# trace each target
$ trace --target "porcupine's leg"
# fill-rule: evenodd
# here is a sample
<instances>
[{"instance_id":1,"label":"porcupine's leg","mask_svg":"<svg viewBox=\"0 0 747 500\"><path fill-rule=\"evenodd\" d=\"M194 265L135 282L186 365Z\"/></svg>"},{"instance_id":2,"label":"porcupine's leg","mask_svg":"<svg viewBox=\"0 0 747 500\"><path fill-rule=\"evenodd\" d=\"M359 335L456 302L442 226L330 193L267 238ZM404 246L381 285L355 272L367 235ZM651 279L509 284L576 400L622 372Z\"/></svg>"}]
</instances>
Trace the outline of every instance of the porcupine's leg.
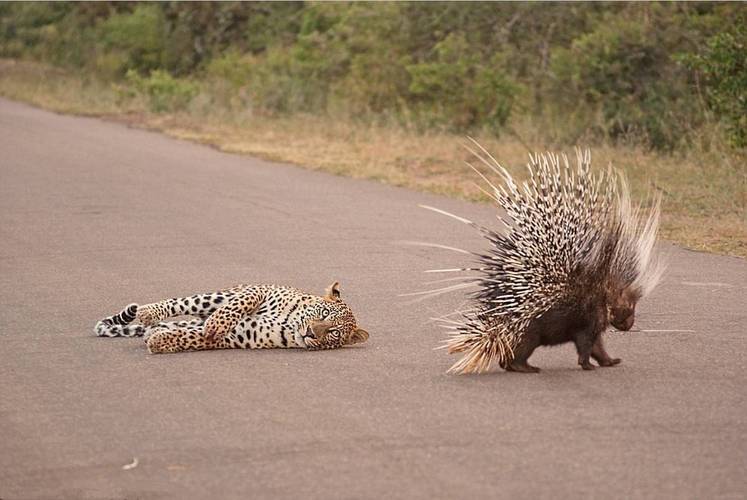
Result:
<instances>
[{"instance_id":1,"label":"porcupine's leg","mask_svg":"<svg viewBox=\"0 0 747 500\"><path fill-rule=\"evenodd\" d=\"M609 367L617 365L621 362L621 358L611 358L604 348L602 337L601 333L597 338L592 347L591 353L591 357L602 367Z\"/></svg>"},{"instance_id":2,"label":"porcupine's leg","mask_svg":"<svg viewBox=\"0 0 747 500\"><path fill-rule=\"evenodd\" d=\"M540 343L540 336L535 333L527 333L524 336L518 346L514 350L514 355L512 361L505 366L506 371L526 373L539 373L540 369L527 363L529 358Z\"/></svg>"},{"instance_id":3,"label":"porcupine's leg","mask_svg":"<svg viewBox=\"0 0 747 500\"><path fill-rule=\"evenodd\" d=\"M590 363L590 358L595 341L599 338L601 332L597 333L594 328L586 328L577 333L574 340L578 354L578 364L585 370L593 370L596 368Z\"/></svg>"}]
</instances>

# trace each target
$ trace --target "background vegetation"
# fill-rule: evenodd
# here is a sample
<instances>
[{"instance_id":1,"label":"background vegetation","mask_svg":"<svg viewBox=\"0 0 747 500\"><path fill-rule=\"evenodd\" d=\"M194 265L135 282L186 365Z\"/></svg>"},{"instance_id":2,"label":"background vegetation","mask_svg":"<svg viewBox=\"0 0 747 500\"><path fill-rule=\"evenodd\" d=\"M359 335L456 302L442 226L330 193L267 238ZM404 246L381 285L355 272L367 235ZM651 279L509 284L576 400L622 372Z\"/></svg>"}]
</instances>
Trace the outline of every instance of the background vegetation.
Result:
<instances>
[{"instance_id":1,"label":"background vegetation","mask_svg":"<svg viewBox=\"0 0 747 500\"><path fill-rule=\"evenodd\" d=\"M696 247L747 255L744 182L747 135L747 5L740 3L444 3L213 2L0 3L0 93L66 111L115 115L227 148L437 191L480 197L460 181L462 152L442 151L439 141L460 142L450 134L479 136L513 160L520 160L527 149L591 145L633 175L634 187L663 192L669 218L665 230L670 237ZM365 143L378 147L374 157L364 155ZM396 140L427 149L415 154Z\"/></svg>"}]
</instances>

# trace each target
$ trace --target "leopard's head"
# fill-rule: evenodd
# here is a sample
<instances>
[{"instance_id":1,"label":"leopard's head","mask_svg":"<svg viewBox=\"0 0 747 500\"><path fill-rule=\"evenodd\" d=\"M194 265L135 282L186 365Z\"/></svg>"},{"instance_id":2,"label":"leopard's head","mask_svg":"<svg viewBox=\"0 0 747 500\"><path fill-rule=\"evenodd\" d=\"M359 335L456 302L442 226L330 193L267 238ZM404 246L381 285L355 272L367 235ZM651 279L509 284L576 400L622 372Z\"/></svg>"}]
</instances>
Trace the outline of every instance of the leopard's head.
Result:
<instances>
[{"instance_id":1,"label":"leopard's head","mask_svg":"<svg viewBox=\"0 0 747 500\"><path fill-rule=\"evenodd\" d=\"M327 289L322 301L315 305L305 336L307 347L314 349L332 348L366 342L370 336L367 331L358 327L356 319L348 305L342 300L338 281L334 282Z\"/></svg>"}]
</instances>

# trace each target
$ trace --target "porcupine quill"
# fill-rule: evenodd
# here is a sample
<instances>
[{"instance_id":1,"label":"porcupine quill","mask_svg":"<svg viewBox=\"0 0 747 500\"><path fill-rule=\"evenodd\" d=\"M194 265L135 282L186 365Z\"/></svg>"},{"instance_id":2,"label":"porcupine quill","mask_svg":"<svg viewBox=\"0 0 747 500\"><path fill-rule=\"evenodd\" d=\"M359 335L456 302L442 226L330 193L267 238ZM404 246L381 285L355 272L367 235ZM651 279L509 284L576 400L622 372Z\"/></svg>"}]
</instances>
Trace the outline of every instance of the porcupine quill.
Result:
<instances>
[{"instance_id":1,"label":"porcupine quill","mask_svg":"<svg viewBox=\"0 0 747 500\"><path fill-rule=\"evenodd\" d=\"M648 208L632 205L627 183L623 174L611 168L597 172L591 170L591 151L576 149L577 162L574 169L566 156L548 152L529 154L528 181L519 183L475 140L471 153L499 180L494 182L476 168L470 165L489 186L488 195L506 215L500 218L505 230L500 232L483 227L467 219L433 207L422 206L475 228L490 244L484 252L473 254L477 260L473 266L433 270L428 272L465 273L459 284L416 294L427 296L459 290L471 286L476 289L469 295L472 305L458 320L441 318L441 325L450 331L442 347L463 355L448 371L452 373L480 373L488 370L494 362L511 371L534 372L539 370L526 362L537 346L575 342L579 355L579 364L585 369L593 369L589 357L602 366L613 366L621 360L609 357L602 344L601 333L610 325L620 330L629 330L633 325L636 303L655 288L665 267L654 251L659 221L660 198L655 195ZM430 244L437 247L468 253L463 249Z\"/></svg>"}]
</instances>

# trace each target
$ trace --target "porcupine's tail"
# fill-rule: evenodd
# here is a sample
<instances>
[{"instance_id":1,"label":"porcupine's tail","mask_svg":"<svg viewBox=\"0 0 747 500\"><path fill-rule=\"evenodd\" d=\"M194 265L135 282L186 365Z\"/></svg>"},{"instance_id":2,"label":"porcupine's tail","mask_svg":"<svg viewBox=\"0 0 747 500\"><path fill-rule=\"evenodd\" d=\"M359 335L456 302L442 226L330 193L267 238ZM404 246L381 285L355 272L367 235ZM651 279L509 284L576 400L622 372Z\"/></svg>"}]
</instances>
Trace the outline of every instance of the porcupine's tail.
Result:
<instances>
[{"instance_id":1,"label":"porcupine's tail","mask_svg":"<svg viewBox=\"0 0 747 500\"><path fill-rule=\"evenodd\" d=\"M488 370L493 361L498 360L502 366L513 358L513 351L518 339L501 323L490 320L488 308L480 306L465 311L457 311L447 315L431 319L448 331L447 337L437 349L447 349L449 354L464 353L461 359L451 366L447 373L480 373ZM470 255L480 264L464 267L428 270L427 273L468 273L468 275L433 281L428 284L458 281L459 283L440 288L411 293L401 294L399 296L419 296L424 299L459 290L474 288L480 285L480 277L472 273L484 274L491 271L492 264L485 261L482 255L459 248L438 244L414 241L402 241L403 244L442 249ZM426 205L420 207L451 218L467 225L478 231L485 238L494 244L504 237L497 233L472 221L441 209ZM454 315L460 315L455 320Z\"/></svg>"},{"instance_id":2,"label":"porcupine's tail","mask_svg":"<svg viewBox=\"0 0 747 500\"><path fill-rule=\"evenodd\" d=\"M97 336L104 337L117 337L121 336L126 337L143 336L145 332L145 326L138 324L131 324L134 320L137 314L138 304L133 303L128 305L121 311L115 315L104 318L95 324L94 331Z\"/></svg>"},{"instance_id":3,"label":"porcupine's tail","mask_svg":"<svg viewBox=\"0 0 747 500\"><path fill-rule=\"evenodd\" d=\"M517 337L513 335L500 324L492 324L488 321L479 319L473 316L465 315L461 323L452 325L442 324L441 326L450 330L447 337L440 348L445 348L449 354L463 353L462 357L448 369L447 373L465 374L470 373L481 373L487 371L495 360L503 367L513 358L513 351L517 342Z\"/></svg>"}]
</instances>

